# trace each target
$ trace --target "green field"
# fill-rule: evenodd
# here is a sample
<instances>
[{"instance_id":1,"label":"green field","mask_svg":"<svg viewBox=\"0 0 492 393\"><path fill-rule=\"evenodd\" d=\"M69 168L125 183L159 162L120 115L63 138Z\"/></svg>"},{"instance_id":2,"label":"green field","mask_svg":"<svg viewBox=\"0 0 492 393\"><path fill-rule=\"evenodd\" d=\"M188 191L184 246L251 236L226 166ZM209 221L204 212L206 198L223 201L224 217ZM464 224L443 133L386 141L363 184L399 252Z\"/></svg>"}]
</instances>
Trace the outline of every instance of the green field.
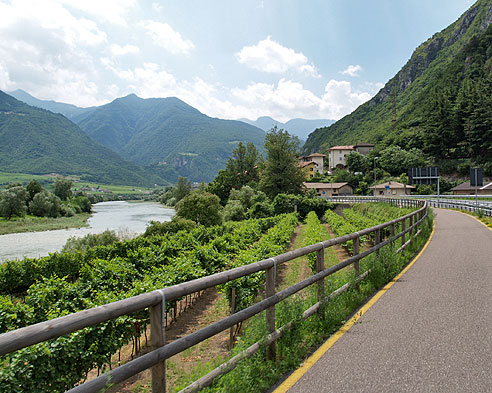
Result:
<instances>
[{"instance_id":1,"label":"green field","mask_svg":"<svg viewBox=\"0 0 492 393\"><path fill-rule=\"evenodd\" d=\"M99 183L79 182L77 175L72 177L74 184L72 189L74 193L84 188L93 188L101 190L109 190L114 195L121 195L119 194L130 195L145 194L149 193L154 189L134 186L129 186L111 185ZM0 172L0 189L11 183L20 182L25 185L33 179L38 181L45 187L47 187L56 180L56 176L27 174L21 173L12 173ZM83 191L88 194L104 195L104 192L98 191Z\"/></svg>"},{"instance_id":2,"label":"green field","mask_svg":"<svg viewBox=\"0 0 492 393\"><path fill-rule=\"evenodd\" d=\"M88 226L87 219L92 215L88 213L81 213L71 217L60 217L56 218L28 216L22 217L13 217L10 221L0 217L0 235L23 232L30 232L74 228L78 228Z\"/></svg>"}]
</instances>

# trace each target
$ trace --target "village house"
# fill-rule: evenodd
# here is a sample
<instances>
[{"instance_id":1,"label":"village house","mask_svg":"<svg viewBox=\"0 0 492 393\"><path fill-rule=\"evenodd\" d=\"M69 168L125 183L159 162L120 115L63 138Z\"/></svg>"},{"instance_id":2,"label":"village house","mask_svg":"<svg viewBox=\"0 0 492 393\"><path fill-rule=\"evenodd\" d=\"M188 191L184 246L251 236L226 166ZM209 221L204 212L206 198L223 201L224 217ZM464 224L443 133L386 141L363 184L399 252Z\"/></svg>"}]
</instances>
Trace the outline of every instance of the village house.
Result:
<instances>
[{"instance_id":1,"label":"village house","mask_svg":"<svg viewBox=\"0 0 492 393\"><path fill-rule=\"evenodd\" d=\"M329 166L330 170L341 169L346 169L347 164L346 161L346 156L354 151L361 153L359 154L367 155L370 151L374 149L374 145L367 143L360 143L356 145L339 146L335 146L329 149L328 148Z\"/></svg>"},{"instance_id":2,"label":"village house","mask_svg":"<svg viewBox=\"0 0 492 393\"><path fill-rule=\"evenodd\" d=\"M353 191L352 187L346 182L334 183L314 183L304 182L303 185L306 191L313 189L316 191L319 196L324 197L336 196L345 195L352 195Z\"/></svg>"},{"instance_id":3,"label":"village house","mask_svg":"<svg viewBox=\"0 0 492 393\"><path fill-rule=\"evenodd\" d=\"M299 162L299 168L300 166L303 170L304 171L306 180L312 179L315 175L316 171L316 163L312 162L313 161L309 161L307 162Z\"/></svg>"},{"instance_id":4,"label":"village house","mask_svg":"<svg viewBox=\"0 0 492 393\"><path fill-rule=\"evenodd\" d=\"M393 181L389 181L378 185L375 187L376 191L376 195L381 196L391 197L395 197L409 195L417 188L413 186L408 185ZM374 186L371 186L370 189L374 190Z\"/></svg>"},{"instance_id":5,"label":"village house","mask_svg":"<svg viewBox=\"0 0 492 393\"><path fill-rule=\"evenodd\" d=\"M300 167L305 168L306 172L306 180L314 177L316 173L323 175L324 173L324 159L326 155L318 153L314 153L308 156L301 156L298 158Z\"/></svg>"},{"instance_id":6,"label":"village house","mask_svg":"<svg viewBox=\"0 0 492 393\"><path fill-rule=\"evenodd\" d=\"M475 186L470 186L470 182L466 182L457 186L452 189L454 195L475 195ZM477 195L492 195L492 182L477 187Z\"/></svg>"}]
</instances>

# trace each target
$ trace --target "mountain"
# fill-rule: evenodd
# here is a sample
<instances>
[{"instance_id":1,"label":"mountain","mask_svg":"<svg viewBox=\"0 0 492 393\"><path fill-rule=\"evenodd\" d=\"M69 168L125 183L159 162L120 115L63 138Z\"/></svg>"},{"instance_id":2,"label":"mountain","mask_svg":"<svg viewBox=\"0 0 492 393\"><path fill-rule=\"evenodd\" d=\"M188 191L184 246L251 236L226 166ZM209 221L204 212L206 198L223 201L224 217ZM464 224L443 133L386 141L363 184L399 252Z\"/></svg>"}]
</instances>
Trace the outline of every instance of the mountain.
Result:
<instances>
[{"instance_id":1,"label":"mountain","mask_svg":"<svg viewBox=\"0 0 492 393\"><path fill-rule=\"evenodd\" d=\"M457 139L469 137L463 130L472 113L478 116L478 111L471 110L467 117L457 112L458 97L461 101L461 105L478 105L471 100L478 100L478 95L473 93L468 85L473 84L476 92L482 91L480 87L483 83L490 90L492 48L487 38L490 34L489 26L492 21L492 0L479 0L454 23L442 31L434 35L416 49L409 60L403 67L372 99L329 127L319 129L310 135L304 147L304 153L323 151L334 145L353 144L359 142L374 142L379 148L391 145L398 145L403 148L418 148L437 158L463 158L459 155L473 157L473 148L459 148ZM446 128L446 120L448 132L453 129L452 142L457 146L443 145L449 136L442 132L436 134L437 127ZM463 97L470 98L466 103ZM465 146L470 141L464 140Z\"/></svg>"},{"instance_id":2,"label":"mountain","mask_svg":"<svg viewBox=\"0 0 492 393\"><path fill-rule=\"evenodd\" d=\"M239 142L252 143L262 152L265 132L258 128L240 121L225 120L209 117L176 98L159 98L143 99L131 94L78 116L73 119L89 136L120 155L125 159L139 165L151 166L156 173L164 173L185 176L194 181L211 181L217 174L218 170L223 169L233 150Z\"/></svg>"},{"instance_id":3,"label":"mountain","mask_svg":"<svg viewBox=\"0 0 492 393\"><path fill-rule=\"evenodd\" d=\"M59 113L71 120L75 117L89 111L93 110L93 107L89 108L81 108L71 104L67 104L54 101L50 100L41 100L20 89L10 92L6 92L11 96L29 105L40 108L45 109L54 113Z\"/></svg>"},{"instance_id":4,"label":"mountain","mask_svg":"<svg viewBox=\"0 0 492 393\"><path fill-rule=\"evenodd\" d=\"M134 185L168 184L162 178L124 160L116 154L93 140L75 124L62 115L28 105L0 91L0 162L0 169L7 172L19 172L35 174L56 173L67 175L78 175L84 180L104 183Z\"/></svg>"},{"instance_id":5,"label":"mountain","mask_svg":"<svg viewBox=\"0 0 492 393\"><path fill-rule=\"evenodd\" d=\"M240 120L255 126L265 131L267 131L277 124L277 127L288 131L292 135L298 136L301 141L305 141L308 137L308 135L318 128L328 126L334 123L334 120L322 119L316 119L312 120L295 118L297 119L292 119L285 123L280 122L268 116L263 116L254 121L247 119L240 119Z\"/></svg>"}]
</instances>

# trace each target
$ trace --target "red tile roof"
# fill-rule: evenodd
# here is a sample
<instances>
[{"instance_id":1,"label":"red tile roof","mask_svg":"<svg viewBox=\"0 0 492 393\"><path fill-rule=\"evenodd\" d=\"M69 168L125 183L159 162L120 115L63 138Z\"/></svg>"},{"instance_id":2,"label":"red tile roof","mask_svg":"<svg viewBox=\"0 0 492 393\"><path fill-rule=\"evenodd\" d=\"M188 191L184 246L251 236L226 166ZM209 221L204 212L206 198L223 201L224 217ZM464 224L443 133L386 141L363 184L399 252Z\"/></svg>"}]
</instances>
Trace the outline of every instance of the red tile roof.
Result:
<instances>
[{"instance_id":1,"label":"red tile roof","mask_svg":"<svg viewBox=\"0 0 492 393\"><path fill-rule=\"evenodd\" d=\"M354 146L350 145L351 146L335 146L327 150L354 150Z\"/></svg>"}]
</instances>

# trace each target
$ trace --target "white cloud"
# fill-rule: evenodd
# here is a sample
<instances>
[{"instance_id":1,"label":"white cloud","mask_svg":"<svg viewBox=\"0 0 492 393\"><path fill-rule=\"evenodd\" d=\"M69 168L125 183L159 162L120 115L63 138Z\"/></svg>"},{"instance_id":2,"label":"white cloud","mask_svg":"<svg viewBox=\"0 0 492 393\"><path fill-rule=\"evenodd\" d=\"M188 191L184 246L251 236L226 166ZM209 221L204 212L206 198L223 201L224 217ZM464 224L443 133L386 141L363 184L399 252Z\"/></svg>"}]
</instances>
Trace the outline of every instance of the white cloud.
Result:
<instances>
[{"instance_id":1,"label":"white cloud","mask_svg":"<svg viewBox=\"0 0 492 393\"><path fill-rule=\"evenodd\" d=\"M245 89L232 89L232 93L242 104L255 108L258 113L249 118L255 118L261 115L267 115L282 121L297 117L306 118L325 118L337 120L356 109L358 106L371 98L371 94L352 90L351 82L330 80L325 87L325 92L321 97L306 89L302 84L281 78L277 85L262 83L252 83Z\"/></svg>"},{"instance_id":2,"label":"white cloud","mask_svg":"<svg viewBox=\"0 0 492 393\"><path fill-rule=\"evenodd\" d=\"M304 54L296 52L292 49L285 47L268 37L261 41L256 45L244 47L235 55L239 62L248 66L254 69L270 73L285 73L290 70L293 70L313 76L318 77L319 75L314 65L308 63L308 59Z\"/></svg>"},{"instance_id":3,"label":"white cloud","mask_svg":"<svg viewBox=\"0 0 492 393\"><path fill-rule=\"evenodd\" d=\"M71 8L79 10L97 18L111 23L125 26L127 25L126 16L131 9L137 5L137 0L84 0L54 0ZM43 0L44 5L47 0Z\"/></svg>"},{"instance_id":4,"label":"white cloud","mask_svg":"<svg viewBox=\"0 0 492 393\"><path fill-rule=\"evenodd\" d=\"M93 62L93 57L90 52L104 47L107 43L107 36L93 20L75 16L58 2L48 0L43 2L28 0L15 0L10 3L0 3L0 56L1 68L5 70L0 80L0 89L9 89L22 88L39 97L61 100L82 105L99 104L102 100L98 95L98 86L95 82L98 77L98 72Z\"/></svg>"},{"instance_id":5,"label":"white cloud","mask_svg":"<svg viewBox=\"0 0 492 393\"><path fill-rule=\"evenodd\" d=\"M343 71L339 72L344 75L348 75L352 77L356 77L359 76L359 72L363 70L363 68L359 65L349 65L347 69Z\"/></svg>"},{"instance_id":6,"label":"white cloud","mask_svg":"<svg viewBox=\"0 0 492 393\"><path fill-rule=\"evenodd\" d=\"M82 17L78 18L73 15L61 5L53 1L42 2L30 0L15 0L10 4L0 4L0 31L2 31L2 35L8 35L13 40L18 41L23 40L38 43L39 40L50 38L52 42L55 40L61 40L65 43L73 47L77 45L88 45L93 46L106 42L107 38L106 33L99 29L98 25L93 21ZM36 31L41 33L40 37L36 37ZM6 41L4 36L1 41Z\"/></svg>"},{"instance_id":7,"label":"white cloud","mask_svg":"<svg viewBox=\"0 0 492 393\"><path fill-rule=\"evenodd\" d=\"M140 50L138 46L132 45L127 45L121 46L117 44L112 44L110 48L112 53L117 56L120 56L128 54L134 54L139 53Z\"/></svg>"},{"instance_id":8,"label":"white cloud","mask_svg":"<svg viewBox=\"0 0 492 393\"><path fill-rule=\"evenodd\" d=\"M168 23L162 23L150 20L139 22L139 26L143 27L156 44L164 48L174 54L182 53L187 54L194 48L193 42L182 37L180 33L175 31Z\"/></svg>"}]
</instances>

